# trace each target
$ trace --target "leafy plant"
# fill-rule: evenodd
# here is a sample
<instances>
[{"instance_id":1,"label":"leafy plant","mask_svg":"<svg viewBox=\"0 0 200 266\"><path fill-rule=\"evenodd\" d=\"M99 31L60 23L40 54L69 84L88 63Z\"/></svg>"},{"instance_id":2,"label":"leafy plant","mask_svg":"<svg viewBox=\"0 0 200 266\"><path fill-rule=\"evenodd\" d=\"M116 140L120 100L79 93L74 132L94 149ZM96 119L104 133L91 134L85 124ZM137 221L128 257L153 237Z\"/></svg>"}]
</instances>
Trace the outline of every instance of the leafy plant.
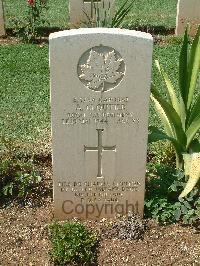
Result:
<instances>
[{"instance_id":1,"label":"leafy plant","mask_svg":"<svg viewBox=\"0 0 200 266\"><path fill-rule=\"evenodd\" d=\"M46 2L48 1L42 0L27 0L27 15L22 19L15 18L11 20L14 28L14 33L26 43L35 42L38 37L41 37L42 33L40 29L40 27L45 25L47 22L46 18L42 15L44 15L44 10L47 9Z\"/></svg>"},{"instance_id":2,"label":"leafy plant","mask_svg":"<svg viewBox=\"0 0 200 266\"><path fill-rule=\"evenodd\" d=\"M152 144L148 146L148 161L155 164L160 164L168 166L175 167L175 154L174 149L170 142L156 141L158 142L152 143Z\"/></svg>"},{"instance_id":3,"label":"leafy plant","mask_svg":"<svg viewBox=\"0 0 200 266\"><path fill-rule=\"evenodd\" d=\"M31 194L41 181L41 177L36 171L32 160L28 160L25 158L20 157L12 141L1 136L0 163L0 194L1 198L15 197L24 198Z\"/></svg>"},{"instance_id":4,"label":"leafy plant","mask_svg":"<svg viewBox=\"0 0 200 266\"><path fill-rule=\"evenodd\" d=\"M190 192L188 196L184 198L178 198L178 196L185 187L187 183L187 178L182 170L176 170L169 167L164 166L160 165L148 165L147 182L146 188L145 211L145 216L155 219L161 223L174 223L180 221L186 224L194 224L200 222L200 198L199 187L195 187L192 192Z\"/></svg>"},{"instance_id":5,"label":"leafy plant","mask_svg":"<svg viewBox=\"0 0 200 266\"><path fill-rule=\"evenodd\" d=\"M122 3L113 16L112 11L112 7L110 3L109 4L107 9L107 4L106 6L104 0L103 0L101 4L99 6L98 2L94 4L94 1L91 1L91 11L89 16L86 12L84 12L86 16L87 20L82 23L84 24L88 27L99 27L116 28L120 27L125 18L129 13L134 5L134 1L126 0Z\"/></svg>"},{"instance_id":6,"label":"leafy plant","mask_svg":"<svg viewBox=\"0 0 200 266\"><path fill-rule=\"evenodd\" d=\"M183 191L180 195L179 197L181 198L187 196L188 193L192 191L193 187L194 188L198 181L200 176L200 153L194 153L190 154L185 154L183 155L184 159L184 165L185 175L189 177L189 179Z\"/></svg>"},{"instance_id":7,"label":"leafy plant","mask_svg":"<svg viewBox=\"0 0 200 266\"><path fill-rule=\"evenodd\" d=\"M179 65L179 100L176 94L174 86L167 75L157 61L156 62L157 67L165 82L168 96L167 100L162 97L154 86L152 86L151 97L155 105L157 111L163 124L165 132L153 127L150 127L151 133L149 137L150 142L161 140L170 140L176 151L177 163L177 168L182 168L183 164L183 153L189 153L196 151L200 152L200 145L199 140L195 138L200 126L200 114L199 110L200 100L200 93L196 98L195 90L200 88L198 81L200 65L200 26L192 45L190 53L189 50L189 43L187 30L186 30L180 56Z\"/></svg>"},{"instance_id":8,"label":"leafy plant","mask_svg":"<svg viewBox=\"0 0 200 266\"><path fill-rule=\"evenodd\" d=\"M181 220L185 223L188 224L199 223L200 221L200 200L199 196L200 196L199 190L200 186L196 186L190 193L188 191L188 196L184 198L185 199L179 197L179 200L174 203L174 216L176 220L176 221ZM169 188L169 197L175 193L176 197L179 195L182 190L184 190L188 183L188 179L183 172L184 171L177 171L177 177L176 179Z\"/></svg>"},{"instance_id":9,"label":"leafy plant","mask_svg":"<svg viewBox=\"0 0 200 266\"><path fill-rule=\"evenodd\" d=\"M174 214L173 216L174 208L174 204L168 202L167 198L163 197L160 198L156 197L155 198L147 199L145 202L145 216L148 218L152 218L162 224L173 223L176 221L175 218Z\"/></svg>"},{"instance_id":10,"label":"leafy plant","mask_svg":"<svg viewBox=\"0 0 200 266\"><path fill-rule=\"evenodd\" d=\"M200 26L190 49L189 48L189 44L188 29L186 29L179 60L179 98L177 95L174 87L168 76L160 65L157 60L156 63L158 69L163 79L164 79L167 91L167 99L163 98L155 87L156 86L152 86L151 95L151 99L153 100L156 110L159 115L164 127L164 132L155 127L150 127L149 143L160 140L170 140L176 152L176 164L177 168L183 169L184 163L183 165L184 159L183 154L200 153L200 143L197 134L200 128L200 114L199 110L200 102L200 95L199 91L200 87L199 79L200 61ZM196 182L194 185L198 182L196 177ZM193 188L191 185L190 190Z\"/></svg>"},{"instance_id":11,"label":"leafy plant","mask_svg":"<svg viewBox=\"0 0 200 266\"><path fill-rule=\"evenodd\" d=\"M80 223L66 222L68 223L62 224L55 223L49 226L50 232L50 238L52 245L52 249L50 254L54 262L59 265L90 265L96 262L96 250L98 238L95 234L86 229L84 225Z\"/></svg>"}]
</instances>

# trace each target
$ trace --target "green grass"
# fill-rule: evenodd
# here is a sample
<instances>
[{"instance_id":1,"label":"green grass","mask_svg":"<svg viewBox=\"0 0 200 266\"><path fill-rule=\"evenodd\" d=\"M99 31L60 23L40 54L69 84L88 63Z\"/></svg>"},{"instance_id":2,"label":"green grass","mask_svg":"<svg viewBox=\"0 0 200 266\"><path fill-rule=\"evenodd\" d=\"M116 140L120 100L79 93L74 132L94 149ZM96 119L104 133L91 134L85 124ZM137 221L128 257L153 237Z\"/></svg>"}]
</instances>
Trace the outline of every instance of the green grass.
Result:
<instances>
[{"instance_id":1,"label":"green grass","mask_svg":"<svg viewBox=\"0 0 200 266\"><path fill-rule=\"evenodd\" d=\"M46 129L50 129L50 118L49 95L49 80L48 57L48 46L42 47L35 45L18 45L10 46L4 45L6 46L0 46L0 75L1 79L0 88L0 132L4 135L22 140L35 140L43 135L43 133Z\"/></svg>"},{"instance_id":2,"label":"green grass","mask_svg":"<svg viewBox=\"0 0 200 266\"><path fill-rule=\"evenodd\" d=\"M53 27L66 28L69 20L68 13L69 15L68 8L68 0L48 0L48 8L46 12L46 16L49 23L50 23L50 27ZM27 0L5 0L4 6L6 19L6 27L9 28L12 26L11 21L12 18L22 18L25 14L26 16L27 8Z\"/></svg>"},{"instance_id":3,"label":"green grass","mask_svg":"<svg viewBox=\"0 0 200 266\"><path fill-rule=\"evenodd\" d=\"M159 90L160 91L164 93L165 91L166 93L165 85L156 67L154 61L157 59L164 68L166 72L175 86L176 87L178 87L178 74L179 56L181 45L177 42L174 43L161 45L155 45L154 48L153 63L152 74L152 78L153 82ZM156 125L161 126L157 115L154 110L152 106L150 108L150 124L152 125Z\"/></svg>"},{"instance_id":4,"label":"green grass","mask_svg":"<svg viewBox=\"0 0 200 266\"><path fill-rule=\"evenodd\" d=\"M135 0L134 6L130 14L125 21L124 24L125 27L131 28L139 26L150 26L150 27L167 29L175 27L176 17L176 10L177 0ZM47 11L47 18L50 23L50 27L66 28L69 21L68 0L48 0L48 4L49 8ZM6 27L10 28L11 26L10 19L14 17L21 18L25 14L26 10L26 0L5 0ZM117 0L117 4L119 5L124 0Z\"/></svg>"},{"instance_id":5,"label":"green grass","mask_svg":"<svg viewBox=\"0 0 200 266\"><path fill-rule=\"evenodd\" d=\"M135 4L131 13L129 14L125 20L124 25L129 28L140 26L150 26L150 27L167 29L174 28L176 23L176 12L177 0L135 0ZM122 0L118 0L118 3L122 2Z\"/></svg>"},{"instance_id":6,"label":"green grass","mask_svg":"<svg viewBox=\"0 0 200 266\"><path fill-rule=\"evenodd\" d=\"M39 140L43 138L46 131L50 132L50 110L49 97L50 93L49 84L48 51L48 46L41 47L37 45L26 45L21 44L17 45L0 45L0 74L1 78L0 89L0 132L4 135L26 142ZM154 59L159 59L161 63L169 74L174 82L176 82L178 73L177 74L178 58L180 50L180 45L177 43L173 43L168 45L155 45L154 50ZM153 68L153 79L156 85L162 90L163 84L154 66ZM151 108L150 123L156 123L155 113Z\"/></svg>"},{"instance_id":7,"label":"green grass","mask_svg":"<svg viewBox=\"0 0 200 266\"><path fill-rule=\"evenodd\" d=\"M21 44L13 46L0 46L0 74L1 78L0 91L0 129L2 134L23 141L34 141L43 138L46 131L50 132L49 80L48 57L48 46L41 47L36 45L24 45ZM176 8L177 0L170 0L166 1L160 0L136 0L132 11L128 17L124 22L124 26L130 28L140 26L148 26L152 28L170 29L175 26ZM176 82L177 76L178 54L181 46L172 39L171 44L167 45L156 45L154 49L154 58L158 58L172 78ZM51 27L66 28L69 21L68 0L48 0L48 9L46 14ZM21 18L26 14L27 6L27 0L5 0L6 27L11 27L11 19L15 17ZM160 77L154 67L153 69L153 79L156 85L162 90L163 84L160 80ZM156 123L155 113L151 107L150 116L150 123ZM123 0L117 0L118 6Z\"/></svg>"}]
</instances>

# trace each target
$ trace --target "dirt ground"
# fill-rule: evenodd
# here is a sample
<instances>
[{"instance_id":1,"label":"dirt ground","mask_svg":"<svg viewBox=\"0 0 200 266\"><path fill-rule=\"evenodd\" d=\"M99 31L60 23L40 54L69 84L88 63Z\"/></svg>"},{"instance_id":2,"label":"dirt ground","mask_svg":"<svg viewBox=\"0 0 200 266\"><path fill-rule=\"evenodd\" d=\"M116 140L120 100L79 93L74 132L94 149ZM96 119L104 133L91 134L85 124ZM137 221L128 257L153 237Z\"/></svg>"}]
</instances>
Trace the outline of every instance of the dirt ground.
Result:
<instances>
[{"instance_id":1,"label":"dirt ground","mask_svg":"<svg viewBox=\"0 0 200 266\"><path fill-rule=\"evenodd\" d=\"M152 34L155 43L165 43L166 41L165 39L164 41L162 36L171 37L173 37L175 32L175 30L174 28L166 29L163 27L151 27L146 26L142 27L138 27L135 29L134 30L146 32ZM8 31L7 29L7 35L2 37L0 37L0 45L14 45L22 43L16 36L14 36L13 32L10 28ZM51 32L52 33L57 32L62 30L63 29L55 28L44 28L43 31L43 36L42 38L38 38L36 43L42 45L46 43L48 43L48 38Z\"/></svg>"},{"instance_id":2,"label":"dirt ground","mask_svg":"<svg viewBox=\"0 0 200 266\"><path fill-rule=\"evenodd\" d=\"M184 227L180 225L160 226L155 223L149 222L149 228L146 232L143 240L138 240L130 241L104 237L100 243L98 261L98 265L174 265L200 265L200 234L194 228L188 227ZM53 208L51 198L47 198L42 207L22 207L14 205L0 210L0 265L4 266L9 265L53 265L49 258L48 253L50 249L50 244L48 238L48 224L52 222L53 216ZM100 222L88 222L89 226L96 228L100 227Z\"/></svg>"},{"instance_id":3,"label":"dirt ground","mask_svg":"<svg viewBox=\"0 0 200 266\"><path fill-rule=\"evenodd\" d=\"M200 265L200 233L195 228L189 227L184 227L180 225L160 226L154 221L151 220L147 221L148 229L145 231L143 239L131 241L118 239L112 231L108 231L105 226L107 221L104 219L100 221L85 221L86 226L100 233L101 237L99 247L98 261L97 265L102 266L113 265L140 265L144 266L151 265L178 265L182 266L187 265ZM0 209L0 266L15 265L45 266L53 265L48 254L51 247L49 240L49 234L48 225L53 222L52 180L51 160L48 156L46 161L42 162L42 166L40 165L40 172L43 177L42 189L39 195L32 201L27 201L25 206L16 203L8 204Z\"/></svg>"}]
</instances>

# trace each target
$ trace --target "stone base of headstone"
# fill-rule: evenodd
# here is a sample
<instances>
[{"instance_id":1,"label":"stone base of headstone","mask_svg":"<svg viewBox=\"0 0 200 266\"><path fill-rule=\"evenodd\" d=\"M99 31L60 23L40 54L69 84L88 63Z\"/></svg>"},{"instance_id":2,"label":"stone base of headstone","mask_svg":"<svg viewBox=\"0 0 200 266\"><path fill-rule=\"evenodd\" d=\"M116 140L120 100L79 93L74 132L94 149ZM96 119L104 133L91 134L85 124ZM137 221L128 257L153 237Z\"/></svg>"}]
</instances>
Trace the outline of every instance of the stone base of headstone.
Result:
<instances>
[{"instance_id":1,"label":"stone base of headstone","mask_svg":"<svg viewBox=\"0 0 200 266\"><path fill-rule=\"evenodd\" d=\"M176 35L183 35L185 31L187 24L189 24L189 32L190 36L194 36L196 34L198 26L200 23L200 0L180 0L178 1L177 10L176 29Z\"/></svg>"}]
</instances>

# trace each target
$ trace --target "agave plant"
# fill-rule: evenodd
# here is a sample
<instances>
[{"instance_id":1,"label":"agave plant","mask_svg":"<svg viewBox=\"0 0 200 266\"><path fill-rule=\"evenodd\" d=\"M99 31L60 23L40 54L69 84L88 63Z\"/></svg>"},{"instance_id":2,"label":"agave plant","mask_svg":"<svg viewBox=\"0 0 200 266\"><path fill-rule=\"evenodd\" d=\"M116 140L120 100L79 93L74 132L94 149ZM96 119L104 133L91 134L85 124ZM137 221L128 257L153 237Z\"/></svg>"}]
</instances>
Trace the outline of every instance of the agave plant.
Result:
<instances>
[{"instance_id":1,"label":"agave plant","mask_svg":"<svg viewBox=\"0 0 200 266\"><path fill-rule=\"evenodd\" d=\"M183 155L184 159L184 167L185 175L190 177L183 191L180 195L179 198L181 198L187 196L188 193L194 188L198 181L200 176L200 153L194 153L190 154L185 154Z\"/></svg>"},{"instance_id":2,"label":"agave plant","mask_svg":"<svg viewBox=\"0 0 200 266\"><path fill-rule=\"evenodd\" d=\"M190 48L188 33L188 27L186 29L179 59L179 87L176 91L168 76L160 65L158 61L156 61L157 68L165 82L167 94L167 99L162 97L154 85L152 87L151 94L151 98L154 103L155 108L162 122L164 129L164 131L154 127L150 127L149 142L154 142L160 140L170 140L176 152L176 164L177 168L184 168L184 158L183 154L187 154L200 153L200 143L197 134L200 128L200 85L199 81L200 59L200 26ZM178 92L178 96L176 92Z\"/></svg>"},{"instance_id":3,"label":"agave plant","mask_svg":"<svg viewBox=\"0 0 200 266\"><path fill-rule=\"evenodd\" d=\"M84 11L87 20L82 22L88 27L100 27L115 28L120 27L124 19L129 13L134 5L134 1L128 0L124 0L124 1L117 10L113 16L112 11L111 13L112 7L110 1L108 5L109 6L105 5L104 0L102 2L102 4L98 4L98 2L94 3L94 0L91 0L91 7L90 16Z\"/></svg>"}]
</instances>

